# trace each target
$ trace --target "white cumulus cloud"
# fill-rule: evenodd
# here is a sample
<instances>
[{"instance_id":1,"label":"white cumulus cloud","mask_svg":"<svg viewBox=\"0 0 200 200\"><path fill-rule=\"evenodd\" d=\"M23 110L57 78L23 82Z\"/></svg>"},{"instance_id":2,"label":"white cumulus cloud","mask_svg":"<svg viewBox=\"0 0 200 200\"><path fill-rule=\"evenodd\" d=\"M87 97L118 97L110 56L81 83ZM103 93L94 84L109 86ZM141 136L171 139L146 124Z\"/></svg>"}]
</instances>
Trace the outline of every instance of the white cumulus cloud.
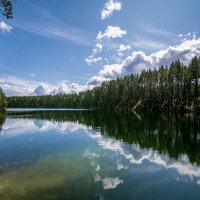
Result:
<instances>
[{"instance_id":1,"label":"white cumulus cloud","mask_svg":"<svg viewBox=\"0 0 200 200\"><path fill-rule=\"evenodd\" d=\"M0 30L2 30L4 32L10 32L11 31L13 27L9 25L2 21L0 21Z\"/></svg>"},{"instance_id":2,"label":"white cumulus cloud","mask_svg":"<svg viewBox=\"0 0 200 200\"><path fill-rule=\"evenodd\" d=\"M7 96L20 96L39 95L57 94L66 93L78 93L82 91L84 91L88 89L92 89L93 86L90 86L86 84L81 85L76 83L69 83L66 81L61 81L53 85L49 83L45 82L30 81L30 80L23 79L13 76L2 75L1 77L0 75L0 85Z\"/></svg>"},{"instance_id":3,"label":"white cumulus cloud","mask_svg":"<svg viewBox=\"0 0 200 200\"><path fill-rule=\"evenodd\" d=\"M94 46L96 47L92 50L92 55L91 55L86 58L85 57L85 62L89 65L94 64L92 63L96 63L102 60L103 58L99 56L98 58L97 55L97 54L101 52L102 52L103 47L102 44L98 43Z\"/></svg>"},{"instance_id":4,"label":"white cumulus cloud","mask_svg":"<svg viewBox=\"0 0 200 200\"><path fill-rule=\"evenodd\" d=\"M109 0L107 0L107 1L104 6L101 12L101 19L104 20L105 20L105 19L110 17L114 11L120 11L122 7L122 3L117 1Z\"/></svg>"},{"instance_id":5,"label":"white cumulus cloud","mask_svg":"<svg viewBox=\"0 0 200 200\"><path fill-rule=\"evenodd\" d=\"M120 44L117 50L118 54L119 57L120 55L120 57L124 55L124 52L132 49L131 45L128 45Z\"/></svg>"},{"instance_id":6,"label":"white cumulus cloud","mask_svg":"<svg viewBox=\"0 0 200 200\"><path fill-rule=\"evenodd\" d=\"M168 65L177 60L180 59L180 61L184 63L188 63L194 56L200 56L200 38L196 37L186 40L182 41L179 45L171 46L163 50L158 51L149 55L148 55L141 51L136 51L132 52L132 54L127 57L119 64L115 64L105 65L102 70L99 71L98 75L93 76L88 83L89 84L97 84L105 80L114 79L121 76L127 75L133 73L137 73L144 69L146 70L151 69L157 68L161 65Z\"/></svg>"},{"instance_id":7,"label":"white cumulus cloud","mask_svg":"<svg viewBox=\"0 0 200 200\"><path fill-rule=\"evenodd\" d=\"M82 91L84 91L88 89L92 89L87 85L82 85L75 83L68 84L66 81L61 81L56 85L44 84L39 85L36 87L31 95L47 95L52 94L50 95L61 94L73 94L78 93Z\"/></svg>"},{"instance_id":8,"label":"white cumulus cloud","mask_svg":"<svg viewBox=\"0 0 200 200\"><path fill-rule=\"evenodd\" d=\"M101 52L103 48L102 44L98 43L94 46L96 47L93 49L93 54L96 55L96 54Z\"/></svg>"},{"instance_id":9,"label":"white cumulus cloud","mask_svg":"<svg viewBox=\"0 0 200 200\"><path fill-rule=\"evenodd\" d=\"M89 65L93 64L91 63L96 63L102 60L102 57L96 57L93 55L91 55L87 58L85 58L85 62Z\"/></svg>"},{"instance_id":10,"label":"white cumulus cloud","mask_svg":"<svg viewBox=\"0 0 200 200\"><path fill-rule=\"evenodd\" d=\"M190 39L194 39L197 38L197 33L199 32L189 32L185 34L180 34L176 37L180 38L181 41L185 41Z\"/></svg>"},{"instance_id":11,"label":"white cumulus cloud","mask_svg":"<svg viewBox=\"0 0 200 200\"><path fill-rule=\"evenodd\" d=\"M121 44L118 49L119 52L124 52L122 51L130 50L132 48L130 47L132 46L128 45Z\"/></svg>"},{"instance_id":12,"label":"white cumulus cloud","mask_svg":"<svg viewBox=\"0 0 200 200\"><path fill-rule=\"evenodd\" d=\"M97 40L101 40L105 38L109 38L107 39L114 38L121 38L122 36L127 34L126 30L122 30L120 27L116 26L108 26L103 34L100 30L96 38Z\"/></svg>"},{"instance_id":13,"label":"white cumulus cloud","mask_svg":"<svg viewBox=\"0 0 200 200\"><path fill-rule=\"evenodd\" d=\"M33 94L38 95L47 95L51 93L51 90L48 85L43 84L38 86L37 86L34 91Z\"/></svg>"}]
</instances>

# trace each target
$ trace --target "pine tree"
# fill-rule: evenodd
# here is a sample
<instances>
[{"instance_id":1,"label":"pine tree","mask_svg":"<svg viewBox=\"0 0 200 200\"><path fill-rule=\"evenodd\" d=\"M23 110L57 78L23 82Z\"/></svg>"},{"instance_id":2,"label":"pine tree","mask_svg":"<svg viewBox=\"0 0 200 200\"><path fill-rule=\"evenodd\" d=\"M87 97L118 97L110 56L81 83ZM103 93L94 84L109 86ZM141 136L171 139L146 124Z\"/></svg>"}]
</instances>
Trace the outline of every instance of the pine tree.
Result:
<instances>
[{"instance_id":1,"label":"pine tree","mask_svg":"<svg viewBox=\"0 0 200 200\"><path fill-rule=\"evenodd\" d=\"M7 106L7 101L4 93L3 92L2 88L0 86L0 109L5 109Z\"/></svg>"}]
</instances>

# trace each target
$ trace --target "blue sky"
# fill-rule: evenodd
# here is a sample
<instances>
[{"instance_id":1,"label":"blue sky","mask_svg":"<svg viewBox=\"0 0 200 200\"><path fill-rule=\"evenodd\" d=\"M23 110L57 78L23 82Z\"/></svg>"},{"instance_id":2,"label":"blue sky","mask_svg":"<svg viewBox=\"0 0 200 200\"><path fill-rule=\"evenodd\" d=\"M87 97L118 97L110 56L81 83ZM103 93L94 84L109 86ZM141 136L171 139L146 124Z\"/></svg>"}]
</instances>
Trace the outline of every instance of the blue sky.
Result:
<instances>
[{"instance_id":1,"label":"blue sky","mask_svg":"<svg viewBox=\"0 0 200 200\"><path fill-rule=\"evenodd\" d=\"M200 55L199 21L200 17L200 0L194 0L86 0L60 0L59 3L55 0L36 0L22 0L14 2L14 18L8 21L1 16L0 29L0 84L7 95L18 95L49 94L78 92L92 87L99 84L103 81L132 73L139 72L143 69L153 68L163 64L167 64L179 58L186 63L195 55Z\"/></svg>"}]
</instances>

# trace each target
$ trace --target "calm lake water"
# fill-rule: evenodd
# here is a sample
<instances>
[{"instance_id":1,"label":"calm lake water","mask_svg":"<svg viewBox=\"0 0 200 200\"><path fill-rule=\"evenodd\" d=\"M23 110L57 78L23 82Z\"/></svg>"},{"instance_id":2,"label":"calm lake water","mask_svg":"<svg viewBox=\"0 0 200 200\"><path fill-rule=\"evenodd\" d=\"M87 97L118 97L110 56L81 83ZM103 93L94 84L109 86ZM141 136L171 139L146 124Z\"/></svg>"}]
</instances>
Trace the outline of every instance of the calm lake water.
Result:
<instances>
[{"instance_id":1,"label":"calm lake water","mask_svg":"<svg viewBox=\"0 0 200 200\"><path fill-rule=\"evenodd\" d=\"M0 114L0 200L43 200L94 199L105 200L124 199L173 200L200 199L200 117L192 115L141 115L134 113L119 113L81 110L57 111L22 110L20 111L10 111L6 114Z\"/></svg>"}]
</instances>

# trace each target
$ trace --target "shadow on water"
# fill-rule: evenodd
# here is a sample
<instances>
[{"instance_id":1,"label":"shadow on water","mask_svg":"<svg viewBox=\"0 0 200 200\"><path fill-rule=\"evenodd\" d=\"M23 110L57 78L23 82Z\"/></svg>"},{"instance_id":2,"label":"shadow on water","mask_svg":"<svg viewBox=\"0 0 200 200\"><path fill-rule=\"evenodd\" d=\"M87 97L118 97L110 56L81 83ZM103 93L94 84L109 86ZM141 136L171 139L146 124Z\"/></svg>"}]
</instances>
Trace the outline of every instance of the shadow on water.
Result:
<instances>
[{"instance_id":1,"label":"shadow on water","mask_svg":"<svg viewBox=\"0 0 200 200\"><path fill-rule=\"evenodd\" d=\"M6 116L6 112L4 110L0 110L0 132L1 134L3 124L5 123Z\"/></svg>"},{"instance_id":2,"label":"shadow on water","mask_svg":"<svg viewBox=\"0 0 200 200\"><path fill-rule=\"evenodd\" d=\"M141 149L152 149L157 151L160 153L168 155L172 159L177 160L181 155L186 154L188 157L191 163L200 164L200 116L190 114L182 115L178 115L167 114L163 115L159 114L140 114L129 112L113 112L91 111L76 111L49 111L9 112L7 117L12 118L39 119L60 122L77 122L93 128L93 129L101 132L101 134L107 137L111 137L129 144L138 144ZM2 124L6 117L0 118L2 122L0 122Z\"/></svg>"}]
</instances>

